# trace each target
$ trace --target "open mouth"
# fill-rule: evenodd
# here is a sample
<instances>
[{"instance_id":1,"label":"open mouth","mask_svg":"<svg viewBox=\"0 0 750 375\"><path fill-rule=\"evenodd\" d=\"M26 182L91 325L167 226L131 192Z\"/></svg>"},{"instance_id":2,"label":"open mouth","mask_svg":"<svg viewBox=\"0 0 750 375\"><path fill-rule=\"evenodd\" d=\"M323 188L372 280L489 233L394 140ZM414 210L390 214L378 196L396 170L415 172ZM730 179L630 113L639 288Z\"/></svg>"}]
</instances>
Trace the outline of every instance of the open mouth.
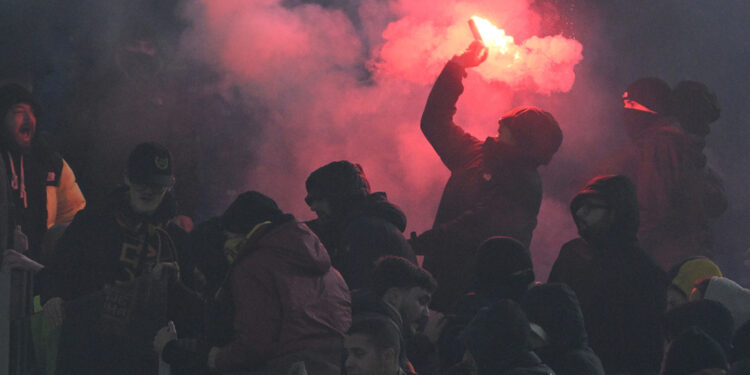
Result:
<instances>
[{"instance_id":1,"label":"open mouth","mask_svg":"<svg viewBox=\"0 0 750 375\"><path fill-rule=\"evenodd\" d=\"M28 124L23 124L19 129L19 134L20 134L25 137L29 138L32 136L33 132L33 126Z\"/></svg>"}]
</instances>

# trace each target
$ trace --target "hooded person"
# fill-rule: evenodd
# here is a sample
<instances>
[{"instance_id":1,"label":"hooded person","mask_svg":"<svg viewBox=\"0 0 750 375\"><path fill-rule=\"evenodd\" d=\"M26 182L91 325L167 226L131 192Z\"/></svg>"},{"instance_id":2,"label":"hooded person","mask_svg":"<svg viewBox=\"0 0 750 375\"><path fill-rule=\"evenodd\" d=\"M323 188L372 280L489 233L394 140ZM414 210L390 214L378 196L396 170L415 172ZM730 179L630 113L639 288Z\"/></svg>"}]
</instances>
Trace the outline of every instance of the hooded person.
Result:
<instances>
[{"instance_id":1,"label":"hooded person","mask_svg":"<svg viewBox=\"0 0 750 375\"><path fill-rule=\"evenodd\" d=\"M507 236L515 238L528 247L531 241L542 199L542 185L538 167L549 163L561 144L563 136L558 123L550 113L533 106L517 107L504 114L499 121L498 135L482 141L467 133L453 121L457 101L463 90L462 80L466 75L466 69L481 64L485 48L478 42L471 45L467 51L448 62L436 81L429 95L421 120L421 130L451 174L445 186L432 229L418 235L413 233L411 243L416 252L424 256L424 266L434 274L441 286L433 303L434 309L446 311L466 291L470 283L469 274L470 260L481 243L491 236Z\"/></svg>"},{"instance_id":2,"label":"hooded person","mask_svg":"<svg viewBox=\"0 0 750 375\"><path fill-rule=\"evenodd\" d=\"M582 313L575 293L565 284L554 283L539 285L531 288L525 295L521 305L528 319L532 325L532 345L536 354L559 375L605 375L604 370L600 360L589 346Z\"/></svg>"},{"instance_id":3,"label":"hooded person","mask_svg":"<svg viewBox=\"0 0 750 375\"><path fill-rule=\"evenodd\" d=\"M718 266L712 261L705 257L697 256L699 257L690 257L673 266L668 273L668 278L672 281L667 290L667 310L671 309L687 302L696 282L715 276L723 276Z\"/></svg>"},{"instance_id":4,"label":"hooded person","mask_svg":"<svg viewBox=\"0 0 750 375\"><path fill-rule=\"evenodd\" d=\"M519 305L511 300L501 300L491 307L482 309L461 334L461 340L466 348L466 354L463 361L473 362L478 375L552 375L556 373L549 369L531 349L530 324Z\"/></svg>"},{"instance_id":5,"label":"hooded person","mask_svg":"<svg viewBox=\"0 0 750 375\"><path fill-rule=\"evenodd\" d=\"M618 174L628 176L636 187L641 216L638 236L644 250L665 270L687 256L696 255L710 255L712 247L711 233L708 225L702 177L701 155L693 146L690 139L670 115L669 105L671 94L670 86L660 78L650 77L637 80L629 85L622 96L623 104L622 116L626 132L632 141L623 151L596 168L596 174Z\"/></svg>"},{"instance_id":6,"label":"hooded person","mask_svg":"<svg viewBox=\"0 0 750 375\"><path fill-rule=\"evenodd\" d=\"M664 359L664 364L660 375L721 375L725 374L729 367L727 361L726 354L719 344L714 341L711 337L697 328L694 327L687 330L670 344Z\"/></svg>"},{"instance_id":7,"label":"hooded person","mask_svg":"<svg viewBox=\"0 0 750 375\"><path fill-rule=\"evenodd\" d=\"M438 340L438 348L440 352L441 368L447 368L459 362L465 350L458 339L460 333L482 308L488 307L502 299L509 299L520 302L530 285L534 283L535 278L531 256L527 248L519 241L509 237L496 236L488 239L481 244L477 250L472 272L473 276L472 285L464 295L458 299L446 316L447 320Z\"/></svg>"},{"instance_id":8,"label":"hooded person","mask_svg":"<svg viewBox=\"0 0 750 375\"><path fill-rule=\"evenodd\" d=\"M219 298L229 298L233 309L233 335L227 343L216 345L198 357L211 371L221 373L246 372L268 374L285 374L295 363L304 362L306 370L314 374L340 374L343 337L351 322L350 292L340 274L332 267L328 253L318 238L309 228L291 215L282 213L273 200L258 192L248 192L242 194L223 216L230 222L241 223L238 227L228 227L246 235L233 257L225 282L219 291ZM182 363L187 359L192 363L197 360L179 349L178 341L170 347L171 338L167 328L163 328L155 339L155 348L171 363Z\"/></svg>"},{"instance_id":9,"label":"hooded person","mask_svg":"<svg viewBox=\"0 0 750 375\"><path fill-rule=\"evenodd\" d=\"M333 266L341 273L352 291L365 286L377 260L386 255L399 256L416 264L416 256L403 235L406 225L406 217L399 207L387 200L386 193L382 192L371 193L370 185L360 165L346 161L335 161L317 169L306 180L307 195L305 201L316 214L318 218L306 223L319 237L329 252Z\"/></svg>"},{"instance_id":10,"label":"hooded person","mask_svg":"<svg viewBox=\"0 0 750 375\"><path fill-rule=\"evenodd\" d=\"M626 176L605 175L593 178L572 200L571 209L580 237L563 245L551 270L548 282L558 282L568 284L578 297L583 314L591 348L597 353L607 373L628 372L643 374L657 373L662 355L660 328L660 318L665 308L667 281L664 273L639 246L637 235L639 222L639 211L635 187Z\"/></svg>"}]
</instances>

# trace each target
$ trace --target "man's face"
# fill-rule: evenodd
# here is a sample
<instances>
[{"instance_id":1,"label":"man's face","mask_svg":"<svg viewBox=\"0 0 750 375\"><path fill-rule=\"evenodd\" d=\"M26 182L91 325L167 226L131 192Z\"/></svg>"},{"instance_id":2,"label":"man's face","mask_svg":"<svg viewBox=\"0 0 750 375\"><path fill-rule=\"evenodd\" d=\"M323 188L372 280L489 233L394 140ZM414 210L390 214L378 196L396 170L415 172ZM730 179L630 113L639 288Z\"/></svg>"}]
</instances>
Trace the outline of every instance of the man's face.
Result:
<instances>
[{"instance_id":1,"label":"man's face","mask_svg":"<svg viewBox=\"0 0 750 375\"><path fill-rule=\"evenodd\" d=\"M397 288L396 292L399 296L399 301L398 306L395 306L402 318L404 328L407 330L406 334L410 337L416 334L421 324L425 322L429 319L429 304L431 300L431 293L420 287L414 287L410 288Z\"/></svg>"},{"instance_id":2,"label":"man's face","mask_svg":"<svg viewBox=\"0 0 750 375\"><path fill-rule=\"evenodd\" d=\"M320 198L306 200L311 210L315 212L320 222L325 223L329 223L333 221L334 217L333 210L329 201L325 199Z\"/></svg>"},{"instance_id":3,"label":"man's face","mask_svg":"<svg viewBox=\"0 0 750 375\"><path fill-rule=\"evenodd\" d=\"M129 187L129 198L131 207L136 213L143 214L150 214L154 213L161 203L166 193L169 190L169 186L153 185L147 185L137 184L132 182L126 178L126 183Z\"/></svg>"},{"instance_id":4,"label":"man's face","mask_svg":"<svg viewBox=\"0 0 750 375\"><path fill-rule=\"evenodd\" d=\"M398 363L394 349L378 350L365 335L356 333L344 336L344 347L347 354L345 364L347 375L395 375L398 368Z\"/></svg>"},{"instance_id":5,"label":"man's face","mask_svg":"<svg viewBox=\"0 0 750 375\"><path fill-rule=\"evenodd\" d=\"M600 243L606 240L610 233L613 219L613 215L611 210L604 200L599 198L585 198L583 204L578 208L574 214L575 222L580 236L588 242Z\"/></svg>"},{"instance_id":6,"label":"man's face","mask_svg":"<svg viewBox=\"0 0 750 375\"><path fill-rule=\"evenodd\" d=\"M31 105L26 103L19 103L12 106L7 113L4 119L4 136L11 141L15 146L24 151L29 150L36 130L36 119Z\"/></svg>"}]
</instances>

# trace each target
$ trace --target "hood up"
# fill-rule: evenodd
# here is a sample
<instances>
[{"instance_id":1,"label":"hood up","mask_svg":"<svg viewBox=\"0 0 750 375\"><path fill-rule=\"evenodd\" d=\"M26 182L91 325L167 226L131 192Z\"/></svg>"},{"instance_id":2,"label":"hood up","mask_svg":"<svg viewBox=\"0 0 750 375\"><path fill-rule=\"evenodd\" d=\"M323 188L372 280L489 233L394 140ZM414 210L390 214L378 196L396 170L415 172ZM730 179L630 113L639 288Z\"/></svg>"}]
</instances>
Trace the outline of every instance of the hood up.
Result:
<instances>
[{"instance_id":1,"label":"hood up","mask_svg":"<svg viewBox=\"0 0 750 375\"><path fill-rule=\"evenodd\" d=\"M639 226L639 210L635 185L626 176L616 175L603 175L594 178L587 183L584 189L579 192L573 199L570 206L573 216L583 203L583 199L589 197L595 197L603 199L614 211L615 215L611 237L613 242L619 243L625 245L630 245L637 241L637 234Z\"/></svg>"}]
</instances>

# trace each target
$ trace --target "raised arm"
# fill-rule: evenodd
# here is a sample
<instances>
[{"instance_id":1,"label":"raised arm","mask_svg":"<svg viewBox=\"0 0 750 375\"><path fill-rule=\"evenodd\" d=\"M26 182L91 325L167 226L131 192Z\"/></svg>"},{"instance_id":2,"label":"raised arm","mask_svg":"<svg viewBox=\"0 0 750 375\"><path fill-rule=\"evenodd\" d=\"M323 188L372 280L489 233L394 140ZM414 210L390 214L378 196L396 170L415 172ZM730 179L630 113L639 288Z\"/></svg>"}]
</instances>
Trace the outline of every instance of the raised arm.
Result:
<instances>
[{"instance_id":1,"label":"raised arm","mask_svg":"<svg viewBox=\"0 0 750 375\"><path fill-rule=\"evenodd\" d=\"M472 150L476 150L481 143L474 137L467 133L453 122L453 117L456 111L456 103L463 90L462 79L466 74L464 69L477 65L486 59L486 49L480 42L474 42L463 54L456 56L448 62L437 79L429 95L421 121L421 130L446 166L451 170L464 164L471 158Z\"/></svg>"}]
</instances>

